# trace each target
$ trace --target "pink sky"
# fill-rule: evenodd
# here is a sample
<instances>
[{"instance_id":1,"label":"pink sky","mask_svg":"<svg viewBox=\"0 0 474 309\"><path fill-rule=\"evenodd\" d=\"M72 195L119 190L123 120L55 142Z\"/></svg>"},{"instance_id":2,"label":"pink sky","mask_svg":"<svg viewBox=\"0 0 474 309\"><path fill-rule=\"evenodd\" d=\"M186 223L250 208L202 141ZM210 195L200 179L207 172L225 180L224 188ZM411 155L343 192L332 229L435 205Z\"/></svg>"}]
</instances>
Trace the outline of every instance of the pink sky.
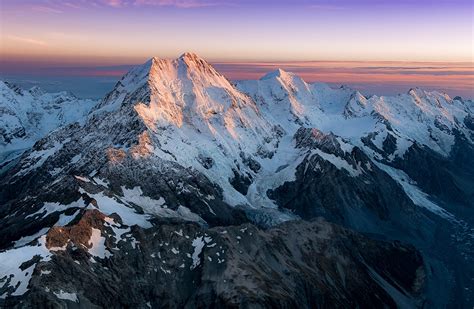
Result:
<instances>
[{"instance_id":1,"label":"pink sky","mask_svg":"<svg viewBox=\"0 0 474 309\"><path fill-rule=\"evenodd\" d=\"M132 64L138 64L153 56L174 58L186 51L195 52L217 66L230 79L257 78L269 71L278 67L295 72L310 82L317 81L353 85L377 93L375 87L379 85L382 92L403 90L410 85L434 89L442 89L450 93L473 97L473 45L473 5L471 0L291 0L238 0L0 0L0 78L5 79L14 75L18 78L65 76L118 78Z\"/></svg>"}]
</instances>

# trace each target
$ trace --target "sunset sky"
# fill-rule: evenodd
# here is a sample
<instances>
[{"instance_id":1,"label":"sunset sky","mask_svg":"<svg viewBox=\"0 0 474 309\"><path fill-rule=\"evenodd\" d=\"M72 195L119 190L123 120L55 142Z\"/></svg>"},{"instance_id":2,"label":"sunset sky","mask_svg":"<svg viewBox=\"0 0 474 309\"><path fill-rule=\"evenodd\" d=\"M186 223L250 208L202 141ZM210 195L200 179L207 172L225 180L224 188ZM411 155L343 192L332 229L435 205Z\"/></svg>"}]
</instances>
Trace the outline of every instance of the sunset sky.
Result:
<instances>
[{"instance_id":1,"label":"sunset sky","mask_svg":"<svg viewBox=\"0 0 474 309\"><path fill-rule=\"evenodd\" d=\"M103 89L95 89L98 95L132 65L141 63L152 56L175 58L185 51L193 51L205 58L231 79L257 78L270 69L281 67L299 74L309 81L323 81L338 84L348 84L373 93L378 86L382 94L403 90L407 85L424 86L430 89L443 89L452 94L474 97L473 40L473 6L471 0L407 0L389 1L383 0L281 1L152 0L1 0L0 33L1 77L19 81L60 82L76 78L82 82L89 76L89 81L102 81Z\"/></svg>"}]
</instances>

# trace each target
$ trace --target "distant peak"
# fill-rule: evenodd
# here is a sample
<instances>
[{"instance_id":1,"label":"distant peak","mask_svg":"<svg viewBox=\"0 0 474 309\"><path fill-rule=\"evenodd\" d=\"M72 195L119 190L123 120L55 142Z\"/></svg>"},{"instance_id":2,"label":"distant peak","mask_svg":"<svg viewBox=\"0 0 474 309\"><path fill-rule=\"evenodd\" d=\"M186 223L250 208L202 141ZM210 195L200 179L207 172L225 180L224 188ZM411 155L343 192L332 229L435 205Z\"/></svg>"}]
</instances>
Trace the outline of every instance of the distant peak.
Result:
<instances>
[{"instance_id":1,"label":"distant peak","mask_svg":"<svg viewBox=\"0 0 474 309\"><path fill-rule=\"evenodd\" d=\"M30 88L29 93L30 91L31 95L36 96L40 96L44 94L44 92L41 88L37 86L32 86L34 87Z\"/></svg>"},{"instance_id":2,"label":"distant peak","mask_svg":"<svg viewBox=\"0 0 474 309\"><path fill-rule=\"evenodd\" d=\"M354 92L356 91L353 88L346 84L343 84L338 88L345 91Z\"/></svg>"},{"instance_id":3,"label":"distant peak","mask_svg":"<svg viewBox=\"0 0 474 309\"><path fill-rule=\"evenodd\" d=\"M456 96L452 99L455 100L459 101L463 103L464 103L464 99L460 96Z\"/></svg>"},{"instance_id":4,"label":"distant peak","mask_svg":"<svg viewBox=\"0 0 474 309\"><path fill-rule=\"evenodd\" d=\"M415 88L410 88L408 92L408 94L419 94L423 92L423 90L422 89L418 87L413 87Z\"/></svg>"},{"instance_id":5,"label":"distant peak","mask_svg":"<svg viewBox=\"0 0 474 309\"><path fill-rule=\"evenodd\" d=\"M410 88L409 92L408 90L408 95L412 96L413 97L418 99L426 96L426 92L420 88L418 87L414 87L416 88Z\"/></svg>"},{"instance_id":6,"label":"distant peak","mask_svg":"<svg viewBox=\"0 0 474 309\"><path fill-rule=\"evenodd\" d=\"M286 77L292 75L292 73L287 72L280 68L276 69L278 70L272 71L270 72L265 75L261 78L261 80L265 80L280 77Z\"/></svg>"},{"instance_id":7,"label":"distant peak","mask_svg":"<svg viewBox=\"0 0 474 309\"><path fill-rule=\"evenodd\" d=\"M191 63L204 65L204 64L208 65L207 61L195 53L190 52L186 52L182 54L178 59L188 64L193 64Z\"/></svg>"},{"instance_id":8,"label":"distant peak","mask_svg":"<svg viewBox=\"0 0 474 309\"><path fill-rule=\"evenodd\" d=\"M179 58L185 59L183 58L192 59L198 59L202 58L195 53L191 52L186 52L182 54Z\"/></svg>"},{"instance_id":9,"label":"distant peak","mask_svg":"<svg viewBox=\"0 0 474 309\"><path fill-rule=\"evenodd\" d=\"M16 93L21 95L23 91L23 90L19 85L9 82L5 82L7 81L3 82L5 86L9 88L15 92Z\"/></svg>"},{"instance_id":10,"label":"distant peak","mask_svg":"<svg viewBox=\"0 0 474 309\"><path fill-rule=\"evenodd\" d=\"M175 61L194 62L205 62L205 60L201 57L195 53L191 52L185 52L175 59ZM163 63L161 62L173 61L170 59L160 58L160 57L155 56L151 58L144 64Z\"/></svg>"},{"instance_id":11,"label":"distant peak","mask_svg":"<svg viewBox=\"0 0 474 309\"><path fill-rule=\"evenodd\" d=\"M367 98L359 91L358 90L354 91L351 95L351 98L349 99L353 99L361 101L362 100L366 100Z\"/></svg>"}]
</instances>

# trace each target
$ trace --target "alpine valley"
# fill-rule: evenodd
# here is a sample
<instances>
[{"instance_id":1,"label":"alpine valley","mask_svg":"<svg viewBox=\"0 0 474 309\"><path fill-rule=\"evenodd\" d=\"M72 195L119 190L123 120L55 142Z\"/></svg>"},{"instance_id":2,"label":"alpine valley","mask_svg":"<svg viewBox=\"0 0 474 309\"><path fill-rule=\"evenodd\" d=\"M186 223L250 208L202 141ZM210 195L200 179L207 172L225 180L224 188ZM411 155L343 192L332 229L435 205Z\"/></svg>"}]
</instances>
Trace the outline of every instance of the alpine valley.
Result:
<instances>
[{"instance_id":1,"label":"alpine valley","mask_svg":"<svg viewBox=\"0 0 474 309\"><path fill-rule=\"evenodd\" d=\"M200 57L190 52L174 60L154 58L128 72L101 101L83 100L65 92L50 94L35 88L28 90L0 81L0 307L25 308L184 308L206 307L275 308L472 308L474 301L474 102L416 88L396 96L366 96L348 87L333 88L321 83L309 84L294 74L277 69L258 80L231 82Z\"/></svg>"}]
</instances>

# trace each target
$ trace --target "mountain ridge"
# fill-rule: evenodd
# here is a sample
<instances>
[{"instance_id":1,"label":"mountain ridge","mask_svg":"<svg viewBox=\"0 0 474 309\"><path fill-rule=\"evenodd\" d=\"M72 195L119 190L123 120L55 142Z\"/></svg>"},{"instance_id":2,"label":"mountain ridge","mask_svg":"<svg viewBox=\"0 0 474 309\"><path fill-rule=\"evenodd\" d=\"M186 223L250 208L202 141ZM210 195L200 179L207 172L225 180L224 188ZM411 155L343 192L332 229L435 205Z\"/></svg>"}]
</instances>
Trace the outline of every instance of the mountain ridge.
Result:
<instances>
[{"instance_id":1,"label":"mountain ridge","mask_svg":"<svg viewBox=\"0 0 474 309\"><path fill-rule=\"evenodd\" d=\"M204 60L192 53L186 53L174 60L151 59L127 73L85 119L54 131L38 142L1 175L0 187L0 257L15 253L15 243L22 243L25 251L45 250L45 256L37 261L27 254L18 260L31 263L33 270L48 266L62 254L67 258L60 263L74 263L70 258L78 245L74 234L65 238L58 253L42 245L59 228L76 229L89 220L90 210L98 211L100 219L112 224L112 232L101 223L86 229L98 239L111 232L124 252L134 255L137 245L132 239L158 226L160 222L197 225L202 234L210 228L247 224L263 229L278 228L287 221L310 222L318 217L377 239L409 243L422 252L424 269L437 269L428 273L422 294L395 296L392 289L402 293L385 273L378 273L385 281L376 280L389 297L386 304L423 301L438 307L454 303L453 294L469 303L473 293L461 289L474 269L468 266L474 255L469 242L474 217L469 188L474 172L468 168L462 169L464 157L474 154L473 132L469 125L472 109L467 103L436 92L411 91L407 94L394 97L365 97L355 90L345 87L333 89L323 84L308 84L295 75L277 70L264 79L231 83ZM21 282L21 287L37 284L37 271L33 277L23 271L9 273L0 289L2 298L15 296L19 288L13 282ZM114 255L113 245L107 241L102 249L105 253L93 258L100 270ZM90 291L82 294L80 284L76 282L70 288L84 301L98 300ZM81 254L94 256L96 251L79 246ZM53 297L49 291L34 290L45 298ZM276 243L268 242L269 250L279 250ZM335 239L344 239L344 233L336 232ZM233 264L224 263L226 271L231 271ZM126 229L133 237L121 237ZM240 239L228 240L237 246ZM431 169L434 177L424 177ZM377 269L375 261L371 260L371 268ZM297 236L288 231L290 239ZM444 248L451 249L447 257Z\"/></svg>"},{"instance_id":2,"label":"mountain ridge","mask_svg":"<svg viewBox=\"0 0 474 309\"><path fill-rule=\"evenodd\" d=\"M0 81L0 110L2 113L0 120L0 170L3 169L2 161L10 161L15 159L24 151L30 147L37 141L52 131L64 125L78 121L84 118L95 105L97 101L86 99L79 99L74 94L65 91L54 93L47 93L37 86L27 90L25 90L16 85Z\"/></svg>"}]
</instances>

